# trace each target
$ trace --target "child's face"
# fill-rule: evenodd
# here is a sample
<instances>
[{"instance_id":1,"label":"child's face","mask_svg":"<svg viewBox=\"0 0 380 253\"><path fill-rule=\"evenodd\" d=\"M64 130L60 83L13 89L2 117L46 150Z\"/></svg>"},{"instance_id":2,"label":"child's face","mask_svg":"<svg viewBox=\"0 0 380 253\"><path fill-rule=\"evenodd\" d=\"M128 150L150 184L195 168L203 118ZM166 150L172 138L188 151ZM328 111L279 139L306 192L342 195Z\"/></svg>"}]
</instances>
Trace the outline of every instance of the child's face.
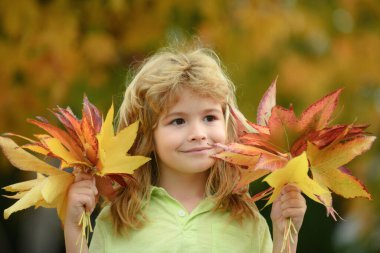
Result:
<instances>
[{"instance_id":1,"label":"child's face","mask_svg":"<svg viewBox=\"0 0 380 253\"><path fill-rule=\"evenodd\" d=\"M189 90L184 89L180 96L178 102L172 106L166 114L160 116L158 124L154 131L154 136L155 148L158 158L159 170L170 170L174 172L188 174L206 172L216 161L209 156L215 153L215 149L209 144L218 143L222 143L226 142L225 121L221 104L210 98L201 97Z\"/></svg>"}]
</instances>

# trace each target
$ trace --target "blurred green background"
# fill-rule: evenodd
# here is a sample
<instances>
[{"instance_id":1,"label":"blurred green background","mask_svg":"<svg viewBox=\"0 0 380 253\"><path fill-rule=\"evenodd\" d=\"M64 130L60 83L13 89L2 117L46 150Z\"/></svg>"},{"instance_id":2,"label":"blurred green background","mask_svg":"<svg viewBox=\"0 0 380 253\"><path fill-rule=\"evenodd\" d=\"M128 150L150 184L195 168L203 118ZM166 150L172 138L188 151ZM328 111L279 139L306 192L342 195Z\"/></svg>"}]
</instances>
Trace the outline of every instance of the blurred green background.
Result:
<instances>
[{"instance_id":1,"label":"blurred green background","mask_svg":"<svg viewBox=\"0 0 380 253\"><path fill-rule=\"evenodd\" d=\"M79 116L84 92L104 113L113 101L120 104L126 81L131 72L143 59L162 47L178 42L196 39L216 51L237 87L237 95L240 108L249 119L254 121L258 102L268 86L278 75L278 104L288 107L291 102L298 114L314 101L340 87L344 87L334 123L370 123L369 132L379 136L380 130L380 0L339 0L299 1L295 0L261 1L237 0L232 1L204 0L161 1L147 0L91 0L78 1L28 0L0 0L0 132L12 132L28 136L41 131L24 120L39 115L54 120L47 108L69 105ZM308 209L300 237L298 253L371 253L380 252L380 169L379 144L376 140L372 149L349 164L353 174L362 180L372 194L373 201L363 199L347 200L334 195L334 207L345 220L336 222L326 216L324 207L308 201ZM0 219L0 252L64 252L62 231L54 210L40 209L29 209L13 214L8 220ZM9 162L1 154L0 159L0 187L33 177L10 166ZM11 205L14 201L0 197L0 211ZM268 218L270 208L265 208L262 213Z\"/></svg>"}]
</instances>

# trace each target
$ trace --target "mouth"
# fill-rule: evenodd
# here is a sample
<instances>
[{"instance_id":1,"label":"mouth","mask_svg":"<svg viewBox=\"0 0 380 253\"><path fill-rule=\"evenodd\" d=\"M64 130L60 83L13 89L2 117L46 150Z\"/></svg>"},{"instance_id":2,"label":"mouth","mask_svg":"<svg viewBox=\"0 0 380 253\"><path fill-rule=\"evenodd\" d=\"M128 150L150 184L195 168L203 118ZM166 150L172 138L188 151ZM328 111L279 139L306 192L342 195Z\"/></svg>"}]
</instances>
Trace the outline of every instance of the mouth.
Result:
<instances>
[{"instance_id":1,"label":"mouth","mask_svg":"<svg viewBox=\"0 0 380 253\"><path fill-rule=\"evenodd\" d=\"M213 147L198 147L194 148L188 149L181 151L182 153L195 154L208 153L211 149L212 151Z\"/></svg>"}]
</instances>

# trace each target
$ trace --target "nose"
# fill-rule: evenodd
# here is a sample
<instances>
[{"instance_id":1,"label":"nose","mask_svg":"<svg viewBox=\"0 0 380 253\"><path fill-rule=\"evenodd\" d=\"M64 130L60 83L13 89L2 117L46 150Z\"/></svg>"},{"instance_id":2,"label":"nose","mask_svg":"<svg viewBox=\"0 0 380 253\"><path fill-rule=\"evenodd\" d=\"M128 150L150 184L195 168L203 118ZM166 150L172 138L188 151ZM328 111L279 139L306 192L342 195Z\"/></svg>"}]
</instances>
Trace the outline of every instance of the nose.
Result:
<instances>
[{"instance_id":1,"label":"nose","mask_svg":"<svg viewBox=\"0 0 380 253\"><path fill-rule=\"evenodd\" d=\"M207 139L207 135L205 130L201 123L193 123L195 124L191 124L189 131L188 140L191 141L202 141Z\"/></svg>"}]
</instances>

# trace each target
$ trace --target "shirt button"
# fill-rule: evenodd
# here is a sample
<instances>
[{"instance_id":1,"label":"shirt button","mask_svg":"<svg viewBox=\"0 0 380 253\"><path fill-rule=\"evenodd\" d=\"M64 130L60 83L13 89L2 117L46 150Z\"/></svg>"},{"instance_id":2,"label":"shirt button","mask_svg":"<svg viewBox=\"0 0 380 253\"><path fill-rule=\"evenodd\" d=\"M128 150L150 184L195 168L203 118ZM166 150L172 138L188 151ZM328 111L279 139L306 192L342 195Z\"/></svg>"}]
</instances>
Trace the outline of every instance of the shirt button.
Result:
<instances>
[{"instance_id":1,"label":"shirt button","mask_svg":"<svg viewBox=\"0 0 380 253\"><path fill-rule=\"evenodd\" d=\"M181 210L177 212L179 213L178 214L180 217L184 217L186 215L185 211Z\"/></svg>"}]
</instances>

